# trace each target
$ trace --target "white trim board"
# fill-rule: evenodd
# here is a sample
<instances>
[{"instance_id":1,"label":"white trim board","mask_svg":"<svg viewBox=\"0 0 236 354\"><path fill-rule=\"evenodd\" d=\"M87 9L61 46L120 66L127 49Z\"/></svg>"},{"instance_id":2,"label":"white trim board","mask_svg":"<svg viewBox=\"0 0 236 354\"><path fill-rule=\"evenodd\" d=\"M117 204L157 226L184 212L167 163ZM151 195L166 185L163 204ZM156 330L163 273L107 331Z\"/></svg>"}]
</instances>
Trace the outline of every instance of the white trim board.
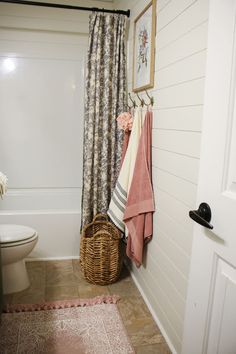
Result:
<instances>
[{"instance_id":1,"label":"white trim board","mask_svg":"<svg viewBox=\"0 0 236 354\"><path fill-rule=\"evenodd\" d=\"M148 308L153 318L160 330L168 345L170 350L171 350L172 354L177 354L177 353L172 343L165 330L157 316L151 305L142 288L134 274L125 261L126 268L127 267L130 272L132 278L135 284L140 292L142 297Z\"/></svg>"}]
</instances>

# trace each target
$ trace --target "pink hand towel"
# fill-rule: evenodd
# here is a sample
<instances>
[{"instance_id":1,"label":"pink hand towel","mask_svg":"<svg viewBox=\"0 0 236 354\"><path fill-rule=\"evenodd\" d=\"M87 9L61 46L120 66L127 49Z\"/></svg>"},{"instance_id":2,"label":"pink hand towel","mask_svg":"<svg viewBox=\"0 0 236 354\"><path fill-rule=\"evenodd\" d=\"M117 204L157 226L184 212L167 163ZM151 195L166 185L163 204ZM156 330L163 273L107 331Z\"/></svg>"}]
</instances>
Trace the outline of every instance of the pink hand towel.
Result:
<instances>
[{"instance_id":1,"label":"pink hand towel","mask_svg":"<svg viewBox=\"0 0 236 354\"><path fill-rule=\"evenodd\" d=\"M152 113L148 111L146 114L139 143L137 155L135 163L134 172L128 196L124 217L124 221L128 230L128 237L126 251L127 256L134 261L138 268L142 263L144 244L151 239L153 228L153 224L152 217L155 210L151 176L151 156L152 118L153 120Z\"/></svg>"}]
</instances>

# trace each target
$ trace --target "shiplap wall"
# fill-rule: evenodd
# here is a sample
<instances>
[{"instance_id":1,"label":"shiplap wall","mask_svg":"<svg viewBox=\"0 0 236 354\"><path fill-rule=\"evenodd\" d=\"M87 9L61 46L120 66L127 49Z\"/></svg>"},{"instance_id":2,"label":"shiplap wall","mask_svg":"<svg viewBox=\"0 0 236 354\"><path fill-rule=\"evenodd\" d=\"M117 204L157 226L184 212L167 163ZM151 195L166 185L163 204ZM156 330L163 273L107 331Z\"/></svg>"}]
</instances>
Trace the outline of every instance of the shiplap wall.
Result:
<instances>
[{"instance_id":1,"label":"shiplap wall","mask_svg":"<svg viewBox=\"0 0 236 354\"><path fill-rule=\"evenodd\" d=\"M208 13L208 0L157 0L157 23L155 69L155 87L149 92L154 96L155 102L154 107L153 152L153 183L155 196L156 210L154 217L154 233L152 241L148 245L144 265L138 269L132 265L133 274L159 323L173 351L180 353L183 330L183 326L193 231L193 225L188 216L188 211L195 207L200 149L201 127L203 104L205 68L206 60ZM132 90L133 21L142 10L150 1L146 0L114 0L115 8L131 8L131 15L128 38L128 63L129 91Z\"/></svg>"}]
</instances>

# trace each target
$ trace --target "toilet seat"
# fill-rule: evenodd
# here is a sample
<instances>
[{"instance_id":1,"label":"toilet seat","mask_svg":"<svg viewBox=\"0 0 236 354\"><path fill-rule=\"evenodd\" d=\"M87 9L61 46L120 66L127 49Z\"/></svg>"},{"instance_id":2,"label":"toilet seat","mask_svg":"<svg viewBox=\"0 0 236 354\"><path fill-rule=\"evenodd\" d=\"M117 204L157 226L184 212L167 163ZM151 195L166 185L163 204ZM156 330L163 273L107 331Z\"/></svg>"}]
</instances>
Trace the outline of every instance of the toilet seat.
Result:
<instances>
[{"instance_id":1,"label":"toilet seat","mask_svg":"<svg viewBox=\"0 0 236 354\"><path fill-rule=\"evenodd\" d=\"M2 248L19 246L27 243L31 242L37 238L38 236L37 232L32 228L25 226L21 225L7 224L0 224L0 247Z\"/></svg>"}]
</instances>

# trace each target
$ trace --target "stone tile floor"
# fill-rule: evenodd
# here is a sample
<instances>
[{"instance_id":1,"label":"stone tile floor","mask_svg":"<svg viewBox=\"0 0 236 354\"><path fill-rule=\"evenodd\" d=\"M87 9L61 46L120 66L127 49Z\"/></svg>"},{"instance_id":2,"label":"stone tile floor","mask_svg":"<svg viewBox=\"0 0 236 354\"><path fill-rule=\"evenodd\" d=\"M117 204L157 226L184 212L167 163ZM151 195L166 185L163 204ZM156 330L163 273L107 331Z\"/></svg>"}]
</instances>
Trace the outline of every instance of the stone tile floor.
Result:
<instances>
[{"instance_id":1,"label":"stone tile floor","mask_svg":"<svg viewBox=\"0 0 236 354\"><path fill-rule=\"evenodd\" d=\"M31 283L31 287L21 292L5 296L5 302L13 304L22 303L39 303L49 301L79 298L89 298L105 294L118 294L121 298L118 303L118 307L129 337L134 347L137 354L169 354L171 353L159 329L153 319L139 291L135 285L127 269L123 268L119 281L108 286L100 286L91 284L86 281L81 274L79 260L65 260L61 261L33 262L27 262L27 267Z\"/></svg>"}]
</instances>

